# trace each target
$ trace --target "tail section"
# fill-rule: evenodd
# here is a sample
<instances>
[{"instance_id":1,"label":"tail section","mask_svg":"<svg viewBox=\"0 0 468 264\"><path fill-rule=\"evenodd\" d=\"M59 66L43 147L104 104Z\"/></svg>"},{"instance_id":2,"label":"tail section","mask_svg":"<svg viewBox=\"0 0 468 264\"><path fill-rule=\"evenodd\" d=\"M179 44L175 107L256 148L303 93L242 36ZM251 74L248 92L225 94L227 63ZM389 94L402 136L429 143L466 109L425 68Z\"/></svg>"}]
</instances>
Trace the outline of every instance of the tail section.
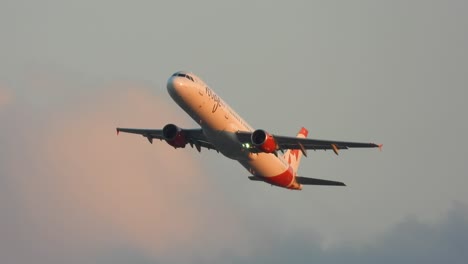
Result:
<instances>
[{"instance_id":1,"label":"tail section","mask_svg":"<svg viewBox=\"0 0 468 264\"><path fill-rule=\"evenodd\" d=\"M297 149L292 150L290 149L285 152L283 156L283 159L287 161L293 170L295 176L297 173L301 158L303 154L301 150ZM301 138L306 138L308 134L308 130L306 128L302 127L296 137Z\"/></svg>"}]
</instances>

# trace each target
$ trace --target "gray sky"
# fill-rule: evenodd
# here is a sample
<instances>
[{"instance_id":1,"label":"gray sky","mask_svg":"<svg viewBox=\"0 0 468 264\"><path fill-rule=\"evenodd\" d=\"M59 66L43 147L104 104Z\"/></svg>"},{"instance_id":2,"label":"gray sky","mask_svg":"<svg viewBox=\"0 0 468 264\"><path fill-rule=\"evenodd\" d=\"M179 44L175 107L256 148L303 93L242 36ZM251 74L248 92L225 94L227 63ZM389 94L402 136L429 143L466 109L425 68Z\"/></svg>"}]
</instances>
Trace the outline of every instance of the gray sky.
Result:
<instances>
[{"instance_id":1,"label":"gray sky","mask_svg":"<svg viewBox=\"0 0 468 264\"><path fill-rule=\"evenodd\" d=\"M467 4L463 1L256 1L182 1L163 3L151 1L43 1L3 1L0 5L0 196L0 261L7 263L145 263L164 262L237 263L312 262L390 263L439 262L465 263L468 250L467 133L466 112L468 61ZM114 126L161 127L172 121L188 128L196 125L172 102L165 89L166 79L177 70L192 71L203 79L254 127L292 136L303 126L309 128L309 137L383 143L384 151L364 150L341 151L339 158L329 152L314 152L301 162L300 175L344 181L347 188L308 187L299 193L248 181L248 174L240 165L213 152L204 151L201 155L191 149L174 151L163 142L151 145L139 137L115 136Z\"/></svg>"}]
</instances>

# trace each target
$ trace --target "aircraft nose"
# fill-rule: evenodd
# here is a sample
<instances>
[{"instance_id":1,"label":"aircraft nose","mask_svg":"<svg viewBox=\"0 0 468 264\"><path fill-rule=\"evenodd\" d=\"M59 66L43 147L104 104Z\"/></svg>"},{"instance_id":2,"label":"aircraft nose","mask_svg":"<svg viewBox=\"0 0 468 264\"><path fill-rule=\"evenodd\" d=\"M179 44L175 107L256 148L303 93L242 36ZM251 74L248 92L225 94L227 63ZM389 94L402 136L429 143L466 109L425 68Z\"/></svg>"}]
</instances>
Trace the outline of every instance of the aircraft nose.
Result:
<instances>
[{"instance_id":1,"label":"aircraft nose","mask_svg":"<svg viewBox=\"0 0 468 264\"><path fill-rule=\"evenodd\" d=\"M175 76L173 76L169 78L167 84L167 89L170 94L176 94L180 93L180 90L183 89L184 85L182 78Z\"/></svg>"}]
</instances>

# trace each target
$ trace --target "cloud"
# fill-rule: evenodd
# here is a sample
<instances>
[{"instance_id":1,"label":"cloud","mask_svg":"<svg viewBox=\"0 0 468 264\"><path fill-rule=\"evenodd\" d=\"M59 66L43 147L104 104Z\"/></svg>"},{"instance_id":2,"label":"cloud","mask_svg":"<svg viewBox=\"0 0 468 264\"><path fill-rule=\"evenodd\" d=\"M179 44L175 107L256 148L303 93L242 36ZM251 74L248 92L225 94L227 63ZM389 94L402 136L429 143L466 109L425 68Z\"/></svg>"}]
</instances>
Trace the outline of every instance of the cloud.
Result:
<instances>
[{"instance_id":1,"label":"cloud","mask_svg":"<svg viewBox=\"0 0 468 264\"><path fill-rule=\"evenodd\" d=\"M150 92L148 87L128 83L108 86L97 91L89 91L80 95L48 92L47 104L31 105L26 101L17 100L0 117L2 123L7 124L0 135L0 259L2 263L152 263L156 262L229 263L308 263L312 262L329 263L390 263L441 262L460 263L467 258L468 232L468 205L456 202L443 220L429 224L410 217L372 240L372 244L363 245L362 241L341 243L324 248L324 239L320 234L320 225L310 220L310 228L291 227L291 221L281 217L283 208L271 211L261 208L266 202L260 202L252 209L238 209L217 187L193 156L199 154L192 150L175 150L163 142L156 142L152 145L140 136L123 134L115 136L115 126L144 127L161 127L168 122L184 125L186 121L168 104L167 99ZM290 212L287 216L293 218L298 215ZM278 195L291 195L287 192Z\"/></svg>"},{"instance_id":2,"label":"cloud","mask_svg":"<svg viewBox=\"0 0 468 264\"><path fill-rule=\"evenodd\" d=\"M11 103L13 99L12 98L12 94L5 88L0 85L0 109L5 106Z\"/></svg>"},{"instance_id":3,"label":"cloud","mask_svg":"<svg viewBox=\"0 0 468 264\"><path fill-rule=\"evenodd\" d=\"M268 240L267 246L258 251L247 259L240 258L235 261L239 263L249 262L256 263L349 263L465 263L468 256L468 205L460 202L455 202L450 210L441 221L429 224L421 222L414 218L408 218L374 239L373 243L364 246L359 243L348 242L332 248L325 249L321 248L321 240L316 234L309 232L295 232L285 236L275 236Z\"/></svg>"},{"instance_id":4,"label":"cloud","mask_svg":"<svg viewBox=\"0 0 468 264\"><path fill-rule=\"evenodd\" d=\"M122 134L116 137L115 126L161 127L167 122L184 123L163 100L148 92L148 88L112 85L103 92L66 108L48 109L45 114L35 112L25 104L17 107L28 112L1 136L9 153L0 153L5 158L0 171L3 183L0 208L10 219L0 224L0 232L8 234L0 239L0 245L7 245L0 250L3 259L12 262L62 263L68 260L80 262L92 259L111 259L117 253L139 255L141 259L151 260L182 261L194 257L204 261L215 258L231 247L240 253L247 247L240 245L241 230L237 228L235 215L222 207L222 200L199 165L193 159L191 150L175 150L163 142L156 142L152 145L140 136ZM7 241L5 237L15 237L15 242Z\"/></svg>"}]
</instances>

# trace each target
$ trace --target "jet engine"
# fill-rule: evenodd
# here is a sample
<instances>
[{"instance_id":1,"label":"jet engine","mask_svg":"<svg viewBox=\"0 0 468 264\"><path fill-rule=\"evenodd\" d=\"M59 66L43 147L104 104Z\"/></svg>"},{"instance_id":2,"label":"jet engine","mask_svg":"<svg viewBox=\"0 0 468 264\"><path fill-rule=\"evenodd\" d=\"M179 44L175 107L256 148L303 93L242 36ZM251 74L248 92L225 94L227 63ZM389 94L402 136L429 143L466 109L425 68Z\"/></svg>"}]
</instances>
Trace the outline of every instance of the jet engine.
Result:
<instances>
[{"instance_id":1,"label":"jet engine","mask_svg":"<svg viewBox=\"0 0 468 264\"><path fill-rule=\"evenodd\" d=\"M167 143L175 148L185 148L187 141L182 129L177 126L173 124L167 124L163 129L163 136L165 140Z\"/></svg>"},{"instance_id":2,"label":"jet engine","mask_svg":"<svg viewBox=\"0 0 468 264\"><path fill-rule=\"evenodd\" d=\"M276 141L272 135L265 131L260 129L257 130L256 130L252 133L251 140L252 144L262 151L266 153L275 153L277 149L277 145Z\"/></svg>"}]
</instances>

